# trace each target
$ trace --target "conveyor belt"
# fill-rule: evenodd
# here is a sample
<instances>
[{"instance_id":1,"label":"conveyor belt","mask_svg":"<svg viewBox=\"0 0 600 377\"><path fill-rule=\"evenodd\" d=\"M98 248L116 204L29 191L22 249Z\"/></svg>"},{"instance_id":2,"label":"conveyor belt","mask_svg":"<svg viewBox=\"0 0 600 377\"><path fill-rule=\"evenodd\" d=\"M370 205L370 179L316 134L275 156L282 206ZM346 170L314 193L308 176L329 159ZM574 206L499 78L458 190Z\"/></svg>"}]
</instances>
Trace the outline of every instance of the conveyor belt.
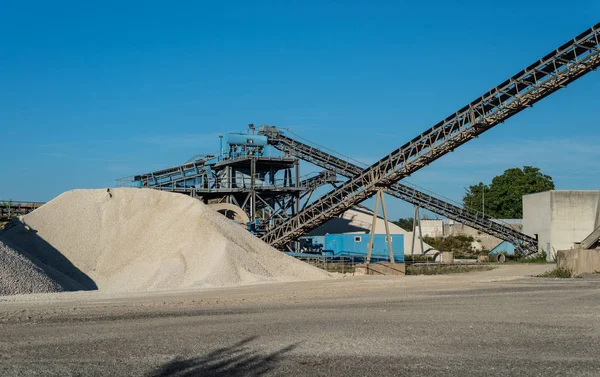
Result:
<instances>
[{"instance_id":1,"label":"conveyor belt","mask_svg":"<svg viewBox=\"0 0 600 377\"><path fill-rule=\"evenodd\" d=\"M588 236L582 241L581 245L583 249L591 249L600 246L600 226L599 226Z\"/></svg>"},{"instance_id":2,"label":"conveyor belt","mask_svg":"<svg viewBox=\"0 0 600 377\"><path fill-rule=\"evenodd\" d=\"M504 121L595 69L600 65L600 46L599 42L600 24L597 24L516 74L457 111L353 177L333 191L321 197L288 221L273 228L262 237L264 241L281 249L290 242L361 202L376 194L379 189L390 187L400 180Z\"/></svg>"},{"instance_id":3,"label":"conveyor belt","mask_svg":"<svg viewBox=\"0 0 600 377\"><path fill-rule=\"evenodd\" d=\"M163 188L174 188L183 183L201 177L205 172L205 162L215 157L213 156L203 156L205 157L181 165L149 173L138 175L133 177L133 181L141 181L142 187Z\"/></svg>"},{"instance_id":4,"label":"conveyor belt","mask_svg":"<svg viewBox=\"0 0 600 377\"><path fill-rule=\"evenodd\" d=\"M524 254L538 252L537 240L516 230L509 226L492 220L475 211L471 211L454 205L408 186L396 183L386 189L386 193L393 196L469 226L488 234L509 242L516 246ZM348 178L361 174L362 168L348 161L323 151L320 147L306 144L290 137L283 135L276 127L262 126L260 132L268 137L269 144L282 151Z\"/></svg>"}]
</instances>

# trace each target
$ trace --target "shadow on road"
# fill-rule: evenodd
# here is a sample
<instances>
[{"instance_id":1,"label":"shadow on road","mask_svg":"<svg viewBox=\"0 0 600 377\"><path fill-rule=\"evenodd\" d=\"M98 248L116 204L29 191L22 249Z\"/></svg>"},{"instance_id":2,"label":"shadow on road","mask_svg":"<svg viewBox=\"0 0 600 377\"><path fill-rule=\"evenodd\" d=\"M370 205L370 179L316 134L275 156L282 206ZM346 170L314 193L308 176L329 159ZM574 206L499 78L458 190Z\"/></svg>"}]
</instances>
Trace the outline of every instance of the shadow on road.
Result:
<instances>
[{"instance_id":1,"label":"shadow on road","mask_svg":"<svg viewBox=\"0 0 600 377\"><path fill-rule=\"evenodd\" d=\"M168 377L209 376L231 376L235 377L248 376L257 376L271 371L285 354L296 348L295 344L283 348L273 353L264 354L249 345L257 337L250 337L228 347L218 349L203 356L186 359L182 359L178 358L167 363L148 375L150 377Z\"/></svg>"}]
</instances>

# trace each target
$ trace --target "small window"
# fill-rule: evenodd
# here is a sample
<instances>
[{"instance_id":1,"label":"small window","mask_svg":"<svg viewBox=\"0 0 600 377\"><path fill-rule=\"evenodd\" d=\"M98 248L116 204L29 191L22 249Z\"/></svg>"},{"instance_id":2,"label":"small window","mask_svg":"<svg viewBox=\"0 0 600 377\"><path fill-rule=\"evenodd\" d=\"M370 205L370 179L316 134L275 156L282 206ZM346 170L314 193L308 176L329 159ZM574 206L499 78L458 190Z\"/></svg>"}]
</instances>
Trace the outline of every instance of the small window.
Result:
<instances>
[{"instance_id":1,"label":"small window","mask_svg":"<svg viewBox=\"0 0 600 377\"><path fill-rule=\"evenodd\" d=\"M354 238L354 242L362 242L362 237L360 236L355 236Z\"/></svg>"},{"instance_id":2,"label":"small window","mask_svg":"<svg viewBox=\"0 0 600 377\"><path fill-rule=\"evenodd\" d=\"M393 240L393 239L391 236L389 239L390 244L392 242ZM385 242L388 242L388 237L386 235L385 239Z\"/></svg>"}]
</instances>

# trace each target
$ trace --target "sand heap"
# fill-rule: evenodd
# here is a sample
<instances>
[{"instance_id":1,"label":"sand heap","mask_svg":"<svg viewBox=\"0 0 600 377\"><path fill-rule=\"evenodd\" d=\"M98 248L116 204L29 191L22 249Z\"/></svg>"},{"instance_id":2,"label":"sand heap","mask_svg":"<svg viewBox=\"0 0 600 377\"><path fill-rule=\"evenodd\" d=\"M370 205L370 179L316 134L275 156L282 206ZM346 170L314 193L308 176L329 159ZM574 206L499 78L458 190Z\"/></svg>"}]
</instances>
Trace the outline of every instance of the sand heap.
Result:
<instances>
[{"instance_id":1,"label":"sand heap","mask_svg":"<svg viewBox=\"0 0 600 377\"><path fill-rule=\"evenodd\" d=\"M241 226L227 219L195 199L182 195L147 189L106 189L100 190L76 190L67 192L22 218L22 223L14 223L0 234L0 238L32 263L38 272L50 277L58 290L99 289L105 291L119 291L173 289L189 287L209 287L239 285L271 281L291 281L323 279L329 277L327 273L279 252L249 233ZM6 280L9 275L0 270L0 279Z\"/></svg>"}]
</instances>

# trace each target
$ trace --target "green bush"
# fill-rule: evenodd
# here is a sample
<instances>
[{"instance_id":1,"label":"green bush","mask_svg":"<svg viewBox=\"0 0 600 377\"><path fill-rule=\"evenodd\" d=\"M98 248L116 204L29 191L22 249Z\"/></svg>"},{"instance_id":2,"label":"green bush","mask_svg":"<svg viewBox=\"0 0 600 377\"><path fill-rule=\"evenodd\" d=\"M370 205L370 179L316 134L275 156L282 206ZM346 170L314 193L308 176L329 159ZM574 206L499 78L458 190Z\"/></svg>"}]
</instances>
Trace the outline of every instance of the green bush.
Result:
<instances>
[{"instance_id":1,"label":"green bush","mask_svg":"<svg viewBox=\"0 0 600 377\"><path fill-rule=\"evenodd\" d=\"M433 261L434 256L432 255L423 255L419 254L411 255L406 255L405 253L404 258L405 262L411 262L409 261L416 262L433 262L434 260Z\"/></svg>"},{"instance_id":2,"label":"green bush","mask_svg":"<svg viewBox=\"0 0 600 377\"><path fill-rule=\"evenodd\" d=\"M538 263L542 264L547 263L547 253L543 250L531 256L525 257L519 255L513 254L509 255L505 252L501 252L500 254L504 254L507 262L524 263Z\"/></svg>"},{"instance_id":3,"label":"green bush","mask_svg":"<svg viewBox=\"0 0 600 377\"><path fill-rule=\"evenodd\" d=\"M537 277L546 278L569 278L573 277L572 271L570 269L561 267L558 267L554 269L545 273L538 275L537 276Z\"/></svg>"},{"instance_id":4,"label":"green bush","mask_svg":"<svg viewBox=\"0 0 600 377\"><path fill-rule=\"evenodd\" d=\"M427 236L423 237L423 241L438 250L442 251L446 251L453 252L456 254L466 254L471 255L476 252L471 248L471 243L474 242L474 237L470 236L462 235L455 235L457 236L437 237L431 237Z\"/></svg>"},{"instance_id":5,"label":"green bush","mask_svg":"<svg viewBox=\"0 0 600 377\"><path fill-rule=\"evenodd\" d=\"M406 267L406 275L434 275L447 274L464 273L478 271L486 271L494 269L494 267L489 265L485 266L455 266L451 265L447 266L446 265L426 266L410 265Z\"/></svg>"}]
</instances>

